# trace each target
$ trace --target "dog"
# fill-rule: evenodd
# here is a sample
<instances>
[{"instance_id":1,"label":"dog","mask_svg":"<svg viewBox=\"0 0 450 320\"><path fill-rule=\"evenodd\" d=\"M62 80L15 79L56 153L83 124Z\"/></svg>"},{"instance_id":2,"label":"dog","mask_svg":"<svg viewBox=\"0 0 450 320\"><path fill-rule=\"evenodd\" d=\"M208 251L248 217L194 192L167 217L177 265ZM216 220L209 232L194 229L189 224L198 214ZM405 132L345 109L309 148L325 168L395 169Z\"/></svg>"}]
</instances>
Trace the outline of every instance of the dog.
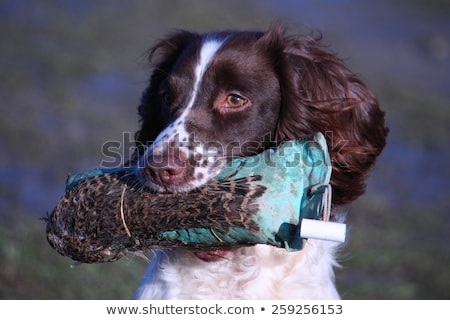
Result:
<instances>
[{"instance_id":1,"label":"dog","mask_svg":"<svg viewBox=\"0 0 450 320\"><path fill-rule=\"evenodd\" d=\"M337 56L320 43L320 38L307 35L288 35L285 27L277 25L265 32L251 31L226 31L201 34L180 30L159 41L151 50L149 54L153 69L148 86L142 96L139 108L140 128L136 134L138 175L143 185L157 192L184 192L201 186L217 175L231 158L250 156L289 140L316 132L322 132L326 137L332 164L332 220L344 221L348 205L364 193L366 176L385 146L388 131L384 123L384 114L372 92ZM197 252L181 249L157 250L133 298L140 299L340 299L334 280L334 268L338 266L337 257L339 245L329 241L308 239L300 251L292 252L266 245L261 245Z\"/></svg>"}]
</instances>

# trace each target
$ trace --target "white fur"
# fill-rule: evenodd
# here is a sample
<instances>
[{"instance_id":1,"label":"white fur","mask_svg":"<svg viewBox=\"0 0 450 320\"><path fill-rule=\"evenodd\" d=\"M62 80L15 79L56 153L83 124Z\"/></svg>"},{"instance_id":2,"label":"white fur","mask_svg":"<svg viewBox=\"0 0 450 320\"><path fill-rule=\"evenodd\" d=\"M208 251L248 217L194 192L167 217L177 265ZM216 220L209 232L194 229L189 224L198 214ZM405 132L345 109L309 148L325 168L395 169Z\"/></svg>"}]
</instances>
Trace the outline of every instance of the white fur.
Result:
<instances>
[{"instance_id":1,"label":"white fur","mask_svg":"<svg viewBox=\"0 0 450 320\"><path fill-rule=\"evenodd\" d=\"M157 252L148 269L141 284L134 297L138 299L340 299L334 284L334 274L333 269L337 264L334 258L338 245L332 242L315 240L308 240L301 251L293 252L265 245L260 245L238 249L229 259L225 259L215 262L205 262L199 259L192 253L184 250L164 251Z\"/></svg>"},{"instance_id":2,"label":"white fur","mask_svg":"<svg viewBox=\"0 0 450 320\"><path fill-rule=\"evenodd\" d=\"M196 79L194 85L193 93L190 101L184 113L188 113L192 107L195 101L198 91L198 89L208 65L215 54L222 44L223 41L212 40L208 40L203 43L201 48L199 60L195 68L195 75Z\"/></svg>"}]
</instances>

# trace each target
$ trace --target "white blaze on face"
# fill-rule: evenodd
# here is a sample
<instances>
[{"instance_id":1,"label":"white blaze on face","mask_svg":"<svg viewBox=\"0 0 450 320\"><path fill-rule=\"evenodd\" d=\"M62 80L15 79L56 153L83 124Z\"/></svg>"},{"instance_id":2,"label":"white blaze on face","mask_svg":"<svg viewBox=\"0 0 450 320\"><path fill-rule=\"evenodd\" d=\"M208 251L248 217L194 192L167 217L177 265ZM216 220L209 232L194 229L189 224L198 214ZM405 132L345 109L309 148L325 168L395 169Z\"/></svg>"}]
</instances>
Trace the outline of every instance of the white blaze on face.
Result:
<instances>
[{"instance_id":1,"label":"white blaze on face","mask_svg":"<svg viewBox=\"0 0 450 320\"><path fill-rule=\"evenodd\" d=\"M139 167L144 169L147 159L153 155L161 155L169 148L178 148L179 151L184 153L188 157L195 156L196 159L200 159L200 164L206 160L211 164L211 159L216 159L209 149L206 156L202 146L196 143L192 144L190 133L186 131L185 120L187 116L192 109L196 100L200 85L210 62L225 40L206 39L202 44L198 60L194 68L194 83L191 96L186 107L180 116L159 134L152 145L148 149L140 160ZM191 186L185 186L175 191L181 191L202 185L218 173L219 169L211 171L208 167L198 167L195 169ZM154 189L159 189L158 186L150 186Z\"/></svg>"}]
</instances>

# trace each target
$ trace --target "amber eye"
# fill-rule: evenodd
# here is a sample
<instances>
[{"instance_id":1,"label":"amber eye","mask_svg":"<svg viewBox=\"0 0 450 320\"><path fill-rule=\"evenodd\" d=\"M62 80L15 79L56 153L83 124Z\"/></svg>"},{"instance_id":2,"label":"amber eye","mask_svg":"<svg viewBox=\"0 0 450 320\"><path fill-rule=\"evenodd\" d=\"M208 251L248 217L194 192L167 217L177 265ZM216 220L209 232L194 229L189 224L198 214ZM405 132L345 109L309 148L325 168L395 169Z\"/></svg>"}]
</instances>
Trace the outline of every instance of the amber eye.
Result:
<instances>
[{"instance_id":1,"label":"amber eye","mask_svg":"<svg viewBox=\"0 0 450 320\"><path fill-rule=\"evenodd\" d=\"M234 108L238 108L244 106L248 101L248 100L236 94L231 94L229 95L228 95L226 100L227 102L227 107Z\"/></svg>"}]
</instances>

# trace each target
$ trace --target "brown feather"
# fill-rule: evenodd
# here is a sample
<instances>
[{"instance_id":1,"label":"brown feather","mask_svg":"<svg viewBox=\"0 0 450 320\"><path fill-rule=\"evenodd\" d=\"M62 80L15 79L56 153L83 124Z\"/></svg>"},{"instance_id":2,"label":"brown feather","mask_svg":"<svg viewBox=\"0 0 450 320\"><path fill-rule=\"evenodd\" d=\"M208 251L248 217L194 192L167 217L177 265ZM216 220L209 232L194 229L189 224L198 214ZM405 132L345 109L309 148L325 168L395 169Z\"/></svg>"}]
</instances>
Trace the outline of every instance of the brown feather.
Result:
<instances>
[{"instance_id":1,"label":"brown feather","mask_svg":"<svg viewBox=\"0 0 450 320\"><path fill-rule=\"evenodd\" d=\"M46 232L49 243L58 252L75 260L87 263L115 261L128 252L137 252L155 248L168 248L184 245L192 249L217 248L218 244L186 244L157 237L164 231L194 228L205 228L214 233L214 229L225 232L231 227L237 227L249 230L259 231L259 227L252 218L258 213L258 206L254 201L266 191L266 187L253 183L260 180L260 175L231 180L213 181L203 187L184 193L152 193L138 182L135 176L124 171L99 175L82 180L64 194L49 217Z\"/></svg>"}]
</instances>

